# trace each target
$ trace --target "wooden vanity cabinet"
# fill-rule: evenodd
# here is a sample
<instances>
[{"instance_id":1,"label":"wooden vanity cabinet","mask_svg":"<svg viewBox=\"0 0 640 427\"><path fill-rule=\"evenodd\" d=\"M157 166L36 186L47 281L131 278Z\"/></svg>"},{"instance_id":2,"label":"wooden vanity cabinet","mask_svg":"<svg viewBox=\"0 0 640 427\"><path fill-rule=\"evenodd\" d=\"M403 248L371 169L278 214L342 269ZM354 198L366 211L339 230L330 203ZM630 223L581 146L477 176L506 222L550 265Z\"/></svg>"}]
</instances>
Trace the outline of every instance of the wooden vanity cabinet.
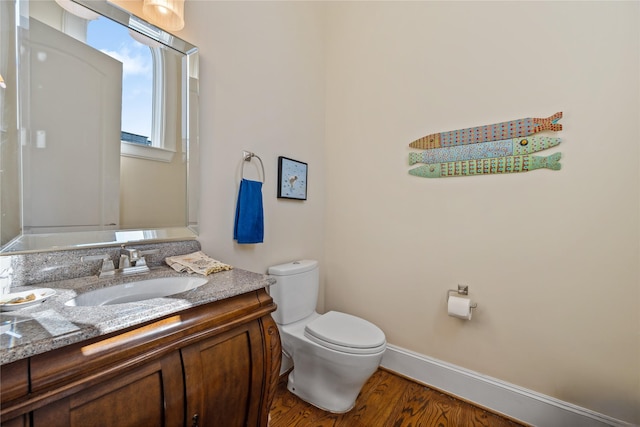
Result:
<instances>
[{"instance_id":1,"label":"wooden vanity cabinet","mask_svg":"<svg viewBox=\"0 0 640 427\"><path fill-rule=\"evenodd\" d=\"M28 359L30 370L29 382L30 392L22 395L2 396L2 425L13 425L14 420L23 421L19 426L106 426L200 426L266 426L280 367L280 341L276 326L270 315L276 307L263 289L194 308L118 333L61 348Z\"/></svg>"}]
</instances>

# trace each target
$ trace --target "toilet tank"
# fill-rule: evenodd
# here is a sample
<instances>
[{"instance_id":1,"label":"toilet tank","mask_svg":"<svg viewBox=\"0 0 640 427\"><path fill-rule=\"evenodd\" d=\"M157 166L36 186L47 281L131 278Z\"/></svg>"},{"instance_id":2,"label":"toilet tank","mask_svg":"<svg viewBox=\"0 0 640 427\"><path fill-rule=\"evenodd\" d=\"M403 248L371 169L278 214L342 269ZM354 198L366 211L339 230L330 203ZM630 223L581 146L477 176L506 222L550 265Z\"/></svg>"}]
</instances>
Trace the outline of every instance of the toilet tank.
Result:
<instances>
[{"instance_id":1,"label":"toilet tank","mask_svg":"<svg viewBox=\"0 0 640 427\"><path fill-rule=\"evenodd\" d=\"M273 266L268 269L268 275L276 280L276 284L269 286L269 293L277 305L277 309L272 315L277 324L288 324L301 320L310 315L315 311L317 303L319 287L319 275L318 262L313 260L301 260Z\"/></svg>"}]
</instances>

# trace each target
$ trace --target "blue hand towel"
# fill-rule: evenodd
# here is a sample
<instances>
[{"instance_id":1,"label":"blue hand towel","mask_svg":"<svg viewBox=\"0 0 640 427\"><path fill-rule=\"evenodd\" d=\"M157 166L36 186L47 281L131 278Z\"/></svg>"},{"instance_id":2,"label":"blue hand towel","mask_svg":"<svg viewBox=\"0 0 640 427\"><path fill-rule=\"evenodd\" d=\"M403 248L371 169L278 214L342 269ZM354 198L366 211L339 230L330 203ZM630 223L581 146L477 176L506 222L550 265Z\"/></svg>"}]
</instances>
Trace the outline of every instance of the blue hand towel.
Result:
<instances>
[{"instance_id":1,"label":"blue hand towel","mask_svg":"<svg viewBox=\"0 0 640 427\"><path fill-rule=\"evenodd\" d=\"M245 244L262 243L264 235L264 227L263 204L261 189L263 182L242 179L239 190L236 211L234 229L234 238L240 244Z\"/></svg>"}]
</instances>

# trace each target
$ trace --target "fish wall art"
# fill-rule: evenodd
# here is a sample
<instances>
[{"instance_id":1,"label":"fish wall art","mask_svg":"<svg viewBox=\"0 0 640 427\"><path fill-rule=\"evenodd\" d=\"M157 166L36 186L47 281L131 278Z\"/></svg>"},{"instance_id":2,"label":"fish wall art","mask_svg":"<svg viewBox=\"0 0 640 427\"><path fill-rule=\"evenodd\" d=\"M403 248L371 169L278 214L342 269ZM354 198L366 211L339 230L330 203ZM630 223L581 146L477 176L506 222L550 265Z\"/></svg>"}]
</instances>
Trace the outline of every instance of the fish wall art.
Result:
<instances>
[{"instance_id":1,"label":"fish wall art","mask_svg":"<svg viewBox=\"0 0 640 427\"><path fill-rule=\"evenodd\" d=\"M562 117L562 111L547 118L530 118L428 135L410 143L408 147L424 149L425 151L409 154L409 165L424 163L425 165L409 170L411 175L430 178L523 172L543 168L558 170L562 167L559 162L561 152L548 156L534 156L529 155L561 144L561 138L533 135L544 130L557 131L562 130L562 125L557 123Z\"/></svg>"}]
</instances>

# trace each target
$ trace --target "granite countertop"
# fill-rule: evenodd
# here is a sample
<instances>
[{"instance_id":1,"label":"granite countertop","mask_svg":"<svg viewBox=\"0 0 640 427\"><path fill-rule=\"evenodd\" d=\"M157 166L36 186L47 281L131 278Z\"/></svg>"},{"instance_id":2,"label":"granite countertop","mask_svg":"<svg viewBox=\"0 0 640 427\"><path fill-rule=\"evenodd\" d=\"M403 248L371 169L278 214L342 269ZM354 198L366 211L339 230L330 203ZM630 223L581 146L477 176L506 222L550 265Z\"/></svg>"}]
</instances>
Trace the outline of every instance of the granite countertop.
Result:
<instances>
[{"instance_id":1,"label":"granite countertop","mask_svg":"<svg viewBox=\"0 0 640 427\"><path fill-rule=\"evenodd\" d=\"M274 282L268 276L239 269L215 273L207 276L208 282L198 288L168 297L148 299L143 301L102 306L65 306L66 302L82 293L108 286L134 281L161 277L188 276L177 272L168 267L152 268L150 273L104 279L94 276L43 283L36 286L24 286L11 289L13 293L43 288L53 288L57 294L38 305L14 311L0 313L0 364L8 363L88 339L117 331L200 305L227 298L263 288Z\"/></svg>"}]
</instances>

